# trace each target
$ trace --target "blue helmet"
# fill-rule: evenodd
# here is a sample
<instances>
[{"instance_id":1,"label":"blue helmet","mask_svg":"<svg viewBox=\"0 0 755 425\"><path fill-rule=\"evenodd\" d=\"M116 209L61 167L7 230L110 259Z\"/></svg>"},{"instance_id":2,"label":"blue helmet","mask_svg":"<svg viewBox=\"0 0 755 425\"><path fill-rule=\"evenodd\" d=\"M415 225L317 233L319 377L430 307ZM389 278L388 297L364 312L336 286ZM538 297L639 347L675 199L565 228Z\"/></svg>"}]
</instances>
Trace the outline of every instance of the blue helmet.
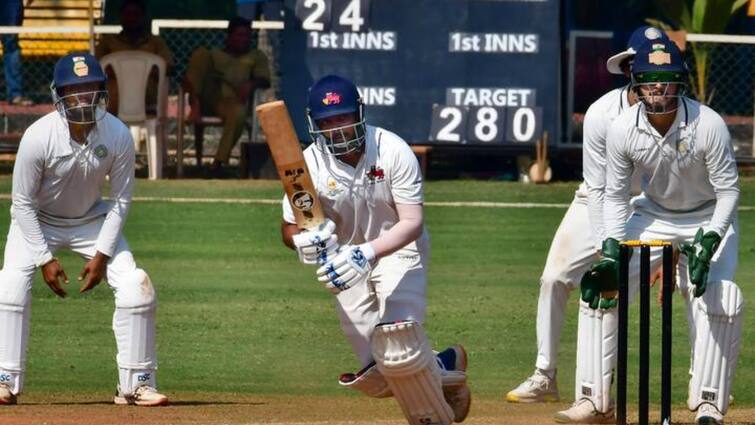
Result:
<instances>
[{"instance_id":1,"label":"blue helmet","mask_svg":"<svg viewBox=\"0 0 755 425\"><path fill-rule=\"evenodd\" d=\"M606 66L608 71L613 74L623 74L621 67L622 62L626 59L634 56L638 48L645 42L649 40L669 40L668 36L663 30L650 26L640 26L632 32L627 42L626 50L620 52L608 59Z\"/></svg>"},{"instance_id":2,"label":"blue helmet","mask_svg":"<svg viewBox=\"0 0 755 425\"><path fill-rule=\"evenodd\" d=\"M102 68L94 56L87 53L71 53L59 59L55 66L53 74L53 81L50 86L54 104L61 115L71 123L84 124L91 124L104 117L107 105L108 97L106 87L107 78ZM63 88L80 84L99 83L99 89L85 92L78 92L63 94Z\"/></svg>"},{"instance_id":3,"label":"blue helmet","mask_svg":"<svg viewBox=\"0 0 755 425\"><path fill-rule=\"evenodd\" d=\"M688 72L687 67L681 52L674 42L667 40L648 40L639 47L631 66L632 88L645 105L647 113L654 114L669 113L675 111L678 106L678 97L682 96L686 87Z\"/></svg>"},{"instance_id":4,"label":"blue helmet","mask_svg":"<svg viewBox=\"0 0 755 425\"><path fill-rule=\"evenodd\" d=\"M352 152L360 148L364 142L366 132L363 103L357 88L351 81L336 75L328 75L315 82L309 91L307 113L309 133L312 139L323 152L329 152L337 156ZM323 129L319 127L319 121L336 116L354 114L354 119L342 126Z\"/></svg>"}]
</instances>

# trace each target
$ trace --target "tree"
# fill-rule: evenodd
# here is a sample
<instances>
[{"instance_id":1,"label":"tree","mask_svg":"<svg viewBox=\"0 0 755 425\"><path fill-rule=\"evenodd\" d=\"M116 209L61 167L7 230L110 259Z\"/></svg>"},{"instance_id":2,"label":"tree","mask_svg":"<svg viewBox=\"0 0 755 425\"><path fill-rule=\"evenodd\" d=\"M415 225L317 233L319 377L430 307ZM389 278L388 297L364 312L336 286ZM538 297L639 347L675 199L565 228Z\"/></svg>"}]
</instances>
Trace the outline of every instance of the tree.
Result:
<instances>
[{"instance_id":1,"label":"tree","mask_svg":"<svg viewBox=\"0 0 755 425\"><path fill-rule=\"evenodd\" d=\"M651 24L667 30L678 29L689 33L712 34L721 34L725 29L732 15L750 0L655 0L656 5L671 25L657 19L646 19ZM692 91L696 98L702 102L709 103L715 93L714 89L708 90L707 84L708 70L712 48L709 44L691 42L690 46L695 64L694 72L690 74L690 80Z\"/></svg>"}]
</instances>

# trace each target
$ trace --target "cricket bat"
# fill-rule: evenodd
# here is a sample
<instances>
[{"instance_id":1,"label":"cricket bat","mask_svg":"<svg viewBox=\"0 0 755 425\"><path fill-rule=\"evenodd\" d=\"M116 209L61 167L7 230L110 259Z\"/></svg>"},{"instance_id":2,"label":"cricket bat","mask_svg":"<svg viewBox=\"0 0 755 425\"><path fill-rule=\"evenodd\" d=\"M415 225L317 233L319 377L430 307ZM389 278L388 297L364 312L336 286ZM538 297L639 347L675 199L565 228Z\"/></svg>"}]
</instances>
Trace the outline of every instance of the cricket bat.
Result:
<instances>
[{"instance_id":1,"label":"cricket bat","mask_svg":"<svg viewBox=\"0 0 755 425\"><path fill-rule=\"evenodd\" d=\"M320 202L305 161L298 137L295 131L289 114L283 101L275 101L259 105L256 109L256 114L266 138L271 154L288 199L291 204L295 217L296 223L300 228L307 229L315 227L324 222L324 216Z\"/></svg>"}]
</instances>

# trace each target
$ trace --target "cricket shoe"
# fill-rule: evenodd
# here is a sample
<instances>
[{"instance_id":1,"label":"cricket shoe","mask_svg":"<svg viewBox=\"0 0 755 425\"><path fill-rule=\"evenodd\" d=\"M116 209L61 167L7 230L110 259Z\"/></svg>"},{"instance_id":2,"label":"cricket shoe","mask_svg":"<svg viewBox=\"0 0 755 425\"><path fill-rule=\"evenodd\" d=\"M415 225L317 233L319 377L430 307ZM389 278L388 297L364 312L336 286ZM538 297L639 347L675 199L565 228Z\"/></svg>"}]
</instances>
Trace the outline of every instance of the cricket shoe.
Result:
<instances>
[{"instance_id":1,"label":"cricket shoe","mask_svg":"<svg viewBox=\"0 0 755 425\"><path fill-rule=\"evenodd\" d=\"M6 384L0 384L0 405L15 405L17 402L17 396L11 392L11 388Z\"/></svg>"},{"instance_id":2,"label":"cricket shoe","mask_svg":"<svg viewBox=\"0 0 755 425\"><path fill-rule=\"evenodd\" d=\"M514 403L556 402L559 401L559 397L557 383L554 371L554 378L551 378L544 374L537 368L532 376L528 377L525 381L516 388L510 391L506 395L506 401Z\"/></svg>"},{"instance_id":3,"label":"cricket shoe","mask_svg":"<svg viewBox=\"0 0 755 425\"><path fill-rule=\"evenodd\" d=\"M117 405L132 405L148 407L167 405L169 401L167 396L160 393L154 388L150 386L141 386L134 390L133 394L126 395L121 392L120 386L119 385L113 402Z\"/></svg>"},{"instance_id":4,"label":"cricket shoe","mask_svg":"<svg viewBox=\"0 0 755 425\"><path fill-rule=\"evenodd\" d=\"M469 414L471 403L471 392L466 381L467 359L467 353L462 345L454 345L437 354L437 357L445 375L443 379L443 387L444 397L454 413L454 422L460 423L464 421ZM451 373L447 372L459 372L459 379L455 380L450 378Z\"/></svg>"},{"instance_id":5,"label":"cricket shoe","mask_svg":"<svg viewBox=\"0 0 755 425\"><path fill-rule=\"evenodd\" d=\"M700 405L697 411L696 420L696 425L723 425L724 423L722 414L718 410L715 406L709 403L704 403Z\"/></svg>"},{"instance_id":6,"label":"cricket shoe","mask_svg":"<svg viewBox=\"0 0 755 425\"><path fill-rule=\"evenodd\" d=\"M569 409L558 412L554 415L555 422L560 423L602 424L610 424L615 423L614 412L612 407L608 412L603 413L596 410L592 402L587 399L580 399L573 404Z\"/></svg>"}]
</instances>

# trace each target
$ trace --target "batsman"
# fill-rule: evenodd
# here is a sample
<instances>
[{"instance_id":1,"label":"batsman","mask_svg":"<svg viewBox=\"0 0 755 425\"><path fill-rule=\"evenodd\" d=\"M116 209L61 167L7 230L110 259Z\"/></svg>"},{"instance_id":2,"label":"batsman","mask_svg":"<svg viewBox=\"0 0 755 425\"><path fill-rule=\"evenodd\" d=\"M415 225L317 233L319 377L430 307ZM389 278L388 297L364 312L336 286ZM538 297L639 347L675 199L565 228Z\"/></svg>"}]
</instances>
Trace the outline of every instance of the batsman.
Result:
<instances>
[{"instance_id":1,"label":"batsman","mask_svg":"<svg viewBox=\"0 0 755 425\"><path fill-rule=\"evenodd\" d=\"M426 295L429 242L423 219L423 181L418 162L408 144L397 135L381 128L366 125L363 103L355 85L342 77L329 75L316 82L309 90L307 115L309 132L313 142L303 153L326 219L320 226L303 231L296 223L293 208L302 208L298 201L292 206L287 197L283 202L282 238L285 244L296 250L302 263L318 265L317 279L334 294L341 327L362 367L359 372L342 374L340 385L360 391L371 397L395 397L410 425L445 424L464 421L469 411L471 397L466 381L467 354L460 344L435 354L423 328L426 314Z\"/></svg>"}]
</instances>

